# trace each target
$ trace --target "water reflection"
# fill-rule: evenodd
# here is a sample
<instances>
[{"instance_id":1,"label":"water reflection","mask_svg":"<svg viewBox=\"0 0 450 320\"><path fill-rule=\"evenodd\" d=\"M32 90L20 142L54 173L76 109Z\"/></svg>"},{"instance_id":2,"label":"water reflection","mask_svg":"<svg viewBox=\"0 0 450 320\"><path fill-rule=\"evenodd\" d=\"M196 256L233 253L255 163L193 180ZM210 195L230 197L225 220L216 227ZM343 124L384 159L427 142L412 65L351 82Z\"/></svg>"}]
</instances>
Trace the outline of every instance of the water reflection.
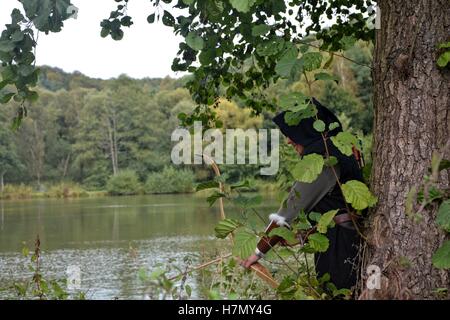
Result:
<instances>
[{"instance_id":1,"label":"water reflection","mask_svg":"<svg viewBox=\"0 0 450 320\"><path fill-rule=\"evenodd\" d=\"M140 268L150 270L160 263L165 263L172 257L180 266L184 257L189 254L212 251L220 244L213 236L213 229L219 218L219 213L216 207L210 208L205 200L192 195L131 196L130 197L71 199L60 200L48 199L0 202L1 217L0 240L0 288L15 279L22 279L31 275L27 268L27 260L19 254L24 241L32 249L37 233L41 239L43 254L42 266L47 278L64 278L69 265L79 265L82 275L82 289L88 291L87 298L96 299L143 299L144 288L137 275ZM261 207L261 212L268 214L277 207L275 200L266 199L266 207ZM227 213L232 216L235 210L227 207ZM5 293L0 292L0 297L5 297ZM195 282L190 285L195 289Z\"/></svg>"}]
</instances>

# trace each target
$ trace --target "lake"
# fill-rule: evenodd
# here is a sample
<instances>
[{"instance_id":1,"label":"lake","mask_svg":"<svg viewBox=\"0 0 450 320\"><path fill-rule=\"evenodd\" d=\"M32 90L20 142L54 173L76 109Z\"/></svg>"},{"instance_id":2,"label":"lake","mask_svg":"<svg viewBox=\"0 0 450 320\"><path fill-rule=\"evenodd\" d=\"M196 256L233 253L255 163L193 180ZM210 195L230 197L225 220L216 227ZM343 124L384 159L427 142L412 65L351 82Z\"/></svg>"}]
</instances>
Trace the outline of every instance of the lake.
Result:
<instances>
[{"instance_id":1,"label":"lake","mask_svg":"<svg viewBox=\"0 0 450 320\"><path fill-rule=\"evenodd\" d=\"M68 199L45 199L10 201L0 201L0 288L4 288L16 280L29 279L32 274L28 269L29 259L20 254L25 243L32 252L36 236L40 236L42 255L42 269L45 277L49 279L65 279L68 267L80 268L81 273L81 290L86 292L86 299L144 299L146 287L138 277L140 269L150 271L172 259L181 266L186 255L213 254L218 247L226 245L225 240L219 240L214 237L214 227L220 218L218 206L209 207L204 198L190 194L181 195L157 195ZM272 197L266 196L258 211L266 216L278 208L278 202ZM236 209L225 202L225 211L231 217L236 215ZM195 289L196 285L194 277L189 280L194 289L193 298L199 298ZM11 292L0 291L0 298L11 298Z\"/></svg>"}]
</instances>

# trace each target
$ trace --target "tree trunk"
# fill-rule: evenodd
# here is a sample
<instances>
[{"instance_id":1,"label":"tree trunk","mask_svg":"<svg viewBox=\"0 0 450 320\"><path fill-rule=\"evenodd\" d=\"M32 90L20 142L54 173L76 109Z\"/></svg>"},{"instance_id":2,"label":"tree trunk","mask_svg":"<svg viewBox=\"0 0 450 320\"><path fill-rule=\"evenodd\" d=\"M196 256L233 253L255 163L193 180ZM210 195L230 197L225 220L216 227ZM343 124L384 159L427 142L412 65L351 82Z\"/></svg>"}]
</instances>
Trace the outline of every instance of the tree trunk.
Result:
<instances>
[{"instance_id":1,"label":"tree trunk","mask_svg":"<svg viewBox=\"0 0 450 320\"><path fill-rule=\"evenodd\" d=\"M118 159L118 150L117 133L116 114L114 111L113 116L113 135L114 149L114 153L116 169L116 174L119 170Z\"/></svg>"},{"instance_id":2,"label":"tree trunk","mask_svg":"<svg viewBox=\"0 0 450 320\"><path fill-rule=\"evenodd\" d=\"M413 185L420 183L430 166L432 152L443 147L449 138L450 129L449 94L450 75L448 69L440 69L436 64L438 54L437 45L448 40L448 30L450 30L450 8L448 0L427 1L423 0L382 0L377 2L381 10L381 29L377 30L373 70L375 121L374 134L373 165L371 186L378 199L377 207L371 212L368 239L367 253L362 272L366 272L366 267L373 264L381 269L381 288L369 290L364 286L360 297L364 299L426 299L437 298L432 292L438 288L449 288L449 272L433 268L431 259L433 254L442 242L445 236L435 225L435 211L424 211L422 222L413 222L405 213L405 196ZM448 185L449 175L448 171L441 174L442 181Z\"/></svg>"},{"instance_id":3,"label":"tree trunk","mask_svg":"<svg viewBox=\"0 0 450 320\"><path fill-rule=\"evenodd\" d=\"M118 171L116 161L117 158L115 154L115 147L113 133L114 135L110 120L108 118L107 120L108 135L109 141L110 153L112 164L113 174L114 176L117 175Z\"/></svg>"},{"instance_id":4,"label":"tree trunk","mask_svg":"<svg viewBox=\"0 0 450 320\"><path fill-rule=\"evenodd\" d=\"M69 153L64 161L63 169L63 173L62 178L64 180L67 174L68 169L69 165L70 157L71 157L71 153Z\"/></svg>"},{"instance_id":5,"label":"tree trunk","mask_svg":"<svg viewBox=\"0 0 450 320\"><path fill-rule=\"evenodd\" d=\"M0 175L0 192L1 194L4 190L4 176L6 172L1 172Z\"/></svg>"}]
</instances>

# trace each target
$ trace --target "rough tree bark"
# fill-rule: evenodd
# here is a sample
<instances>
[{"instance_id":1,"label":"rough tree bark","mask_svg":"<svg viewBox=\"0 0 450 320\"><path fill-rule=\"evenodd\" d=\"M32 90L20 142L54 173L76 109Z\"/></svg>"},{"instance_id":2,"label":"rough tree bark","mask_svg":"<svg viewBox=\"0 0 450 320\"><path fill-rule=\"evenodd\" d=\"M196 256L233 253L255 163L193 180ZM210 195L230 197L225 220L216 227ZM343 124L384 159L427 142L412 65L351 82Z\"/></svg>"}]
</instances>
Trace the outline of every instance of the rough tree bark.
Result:
<instances>
[{"instance_id":1,"label":"rough tree bark","mask_svg":"<svg viewBox=\"0 0 450 320\"><path fill-rule=\"evenodd\" d=\"M450 136L450 76L449 69L441 69L435 64L438 56L437 44L449 40L450 20L450 8L448 0L382 0L377 2L381 10L381 29L377 31L374 58L374 97L375 117L372 182L371 186L379 201L371 215L369 228L366 265L375 265L381 268L381 290L362 290L361 298L378 299L399 299L436 298L433 292L436 288L449 287L449 273L432 267L431 257L444 238L444 233L440 232L435 223L435 212L425 212L421 223L414 222L405 215L405 197L412 186L421 182L430 165L432 152L443 147ZM448 185L449 173L445 171L440 178Z\"/></svg>"}]
</instances>

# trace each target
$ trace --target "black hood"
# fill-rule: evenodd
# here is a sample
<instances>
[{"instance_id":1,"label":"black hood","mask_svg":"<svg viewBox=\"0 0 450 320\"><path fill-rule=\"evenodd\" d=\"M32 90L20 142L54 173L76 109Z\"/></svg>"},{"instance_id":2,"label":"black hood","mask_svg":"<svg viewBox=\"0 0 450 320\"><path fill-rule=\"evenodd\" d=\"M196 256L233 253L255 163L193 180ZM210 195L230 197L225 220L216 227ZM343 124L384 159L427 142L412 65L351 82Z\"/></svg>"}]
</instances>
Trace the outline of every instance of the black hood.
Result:
<instances>
[{"instance_id":1,"label":"black hood","mask_svg":"<svg viewBox=\"0 0 450 320\"><path fill-rule=\"evenodd\" d=\"M302 119L296 126L290 126L286 123L285 118L286 111L280 113L273 118L273 122L277 125L282 133L296 143L302 145L306 149L312 144L316 143L318 140L322 141L322 135L318 131L314 129L313 124L316 119L312 118ZM314 98L312 100L317 109L317 117L324 122L327 129L331 123L335 122L339 123L339 127L331 131L327 132L327 137L336 135L342 131L342 125L334 113L324 106Z\"/></svg>"},{"instance_id":2,"label":"black hood","mask_svg":"<svg viewBox=\"0 0 450 320\"><path fill-rule=\"evenodd\" d=\"M275 116L272 120L279 128L283 134L297 144L301 144L304 148L303 155L314 153L325 155L326 151L325 145L323 141L321 133L314 129L313 124L316 121L315 117L303 119L296 126L289 126L284 119L286 112L281 112ZM338 160L339 165L341 168L341 173L342 183L350 179L354 179L362 181L362 175L358 165L354 156L347 156L341 153L334 145L329 138L336 135L340 132L342 132L342 126L335 114L314 98L312 100L317 109L317 117L324 122L327 130L331 123L335 122L339 123L339 127L332 130L324 132L327 138L327 145L330 156L335 156Z\"/></svg>"}]
</instances>

